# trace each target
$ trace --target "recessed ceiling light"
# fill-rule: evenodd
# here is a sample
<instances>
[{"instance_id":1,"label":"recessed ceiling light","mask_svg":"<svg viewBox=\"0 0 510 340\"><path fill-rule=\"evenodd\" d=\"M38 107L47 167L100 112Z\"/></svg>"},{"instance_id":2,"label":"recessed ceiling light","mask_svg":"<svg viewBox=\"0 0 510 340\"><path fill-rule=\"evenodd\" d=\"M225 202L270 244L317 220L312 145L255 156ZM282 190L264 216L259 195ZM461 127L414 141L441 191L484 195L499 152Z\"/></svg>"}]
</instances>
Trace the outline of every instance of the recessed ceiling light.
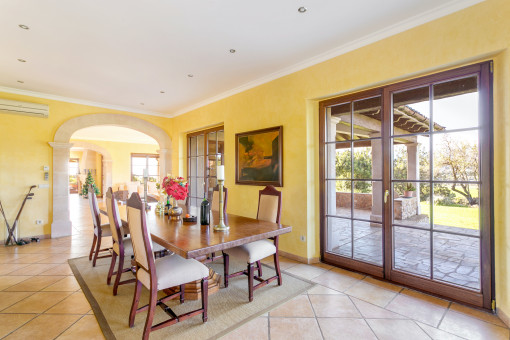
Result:
<instances>
[{"instance_id":1,"label":"recessed ceiling light","mask_svg":"<svg viewBox=\"0 0 510 340\"><path fill-rule=\"evenodd\" d=\"M16 59L20 62L25 63L26 61L27 60L21 59Z\"/></svg>"},{"instance_id":2,"label":"recessed ceiling light","mask_svg":"<svg viewBox=\"0 0 510 340\"><path fill-rule=\"evenodd\" d=\"M229 52L232 53L236 53L236 50L234 49L230 49Z\"/></svg>"},{"instance_id":3,"label":"recessed ceiling light","mask_svg":"<svg viewBox=\"0 0 510 340\"><path fill-rule=\"evenodd\" d=\"M16 82L23 84L24 82L25 81L19 80Z\"/></svg>"},{"instance_id":4,"label":"recessed ceiling light","mask_svg":"<svg viewBox=\"0 0 510 340\"><path fill-rule=\"evenodd\" d=\"M162 90L162 91L159 92L162 94L164 94L166 92Z\"/></svg>"},{"instance_id":5,"label":"recessed ceiling light","mask_svg":"<svg viewBox=\"0 0 510 340\"><path fill-rule=\"evenodd\" d=\"M305 13L307 10L307 8L305 7L300 7L299 9L298 7L298 12L301 13Z\"/></svg>"},{"instance_id":6,"label":"recessed ceiling light","mask_svg":"<svg viewBox=\"0 0 510 340\"><path fill-rule=\"evenodd\" d=\"M19 27L25 30L29 30L29 27L25 25L21 24L17 26L19 26Z\"/></svg>"},{"instance_id":7,"label":"recessed ceiling light","mask_svg":"<svg viewBox=\"0 0 510 340\"><path fill-rule=\"evenodd\" d=\"M191 74L186 75L190 78L191 78L195 75Z\"/></svg>"}]
</instances>

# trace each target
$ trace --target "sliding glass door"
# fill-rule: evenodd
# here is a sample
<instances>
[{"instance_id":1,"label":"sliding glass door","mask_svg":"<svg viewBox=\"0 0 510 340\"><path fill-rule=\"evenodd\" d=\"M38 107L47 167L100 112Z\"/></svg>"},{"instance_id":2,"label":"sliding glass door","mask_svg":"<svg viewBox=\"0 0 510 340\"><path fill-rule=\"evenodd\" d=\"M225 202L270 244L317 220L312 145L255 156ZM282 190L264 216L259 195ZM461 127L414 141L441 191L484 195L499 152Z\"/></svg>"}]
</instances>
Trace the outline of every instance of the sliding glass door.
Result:
<instances>
[{"instance_id":1,"label":"sliding glass door","mask_svg":"<svg viewBox=\"0 0 510 340\"><path fill-rule=\"evenodd\" d=\"M385 278L397 282L475 305L490 308L493 294L492 287L491 211L492 155L491 82L490 63L484 63L387 86L371 91L321 102L321 206L322 256L325 261Z\"/></svg>"}]
</instances>

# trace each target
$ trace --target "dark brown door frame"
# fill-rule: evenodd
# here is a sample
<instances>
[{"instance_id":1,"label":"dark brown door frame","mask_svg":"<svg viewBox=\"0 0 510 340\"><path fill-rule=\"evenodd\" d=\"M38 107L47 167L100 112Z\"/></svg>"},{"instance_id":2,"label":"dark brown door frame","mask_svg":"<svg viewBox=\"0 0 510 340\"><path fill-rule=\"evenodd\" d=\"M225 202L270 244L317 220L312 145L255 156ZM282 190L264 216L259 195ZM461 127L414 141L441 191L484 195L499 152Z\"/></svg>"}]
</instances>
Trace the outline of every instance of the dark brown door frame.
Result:
<instances>
[{"instance_id":1,"label":"dark brown door frame","mask_svg":"<svg viewBox=\"0 0 510 340\"><path fill-rule=\"evenodd\" d=\"M319 130L320 145L319 151L320 205L320 236L321 260L334 265L359 271L441 296L487 309L494 309L494 251L493 228L494 215L493 206L493 161L492 72L492 61L485 62L398 83L371 90L326 100L319 103L320 118L319 123ZM330 106L368 97L378 93L382 94L381 104L384 115L381 132L383 148L383 192L390 190L391 140L392 105L390 94L395 91L421 86L439 81L443 81L476 74L479 76L479 83L480 133L479 139L481 172L480 177L481 186L480 201L480 218L481 222L480 239L481 293L461 288L455 285L423 278L402 272L393 269L392 238L392 203L383 204L383 251L384 255L382 268L377 266L355 260L332 255L326 252L327 223L326 216L326 175L325 168L326 128L326 111Z\"/></svg>"}]
</instances>

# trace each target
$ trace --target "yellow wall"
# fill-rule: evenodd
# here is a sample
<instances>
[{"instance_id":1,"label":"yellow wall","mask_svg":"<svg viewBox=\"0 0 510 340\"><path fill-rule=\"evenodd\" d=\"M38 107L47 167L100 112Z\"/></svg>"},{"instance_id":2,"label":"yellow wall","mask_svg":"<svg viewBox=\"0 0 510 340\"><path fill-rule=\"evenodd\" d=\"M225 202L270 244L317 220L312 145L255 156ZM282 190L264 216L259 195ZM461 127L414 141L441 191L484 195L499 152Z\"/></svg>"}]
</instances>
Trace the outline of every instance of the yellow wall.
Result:
<instances>
[{"instance_id":1,"label":"yellow wall","mask_svg":"<svg viewBox=\"0 0 510 340\"><path fill-rule=\"evenodd\" d=\"M112 183L114 191L118 190L119 185L123 185L131 181L131 153L143 153L156 154L159 149L158 145L113 142L105 141L71 139L71 143L74 141L79 141L97 145L105 149L110 153L112 161ZM100 173L98 173L98 177L100 178ZM108 188L104 188L105 192Z\"/></svg>"},{"instance_id":2,"label":"yellow wall","mask_svg":"<svg viewBox=\"0 0 510 340\"><path fill-rule=\"evenodd\" d=\"M58 101L0 92L0 98L46 104L51 108L49 118L37 118L0 113L0 198L10 222L14 219L22 200L30 185L48 183L50 189L36 188L34 199L28 202L25 207L20 222L20 231L22 237L38 235L49 235L53 210L52 203L52 149L48 143L52 141L56 131L65 121L75 117L90 114L103 113L124 114L146 120L164 129L168 126L168 119L159 117L144 115ZM5 240L6 232L3 217L0 221L0 240ZM43 181L43 165L48 165L50 168L49 181ZM42 225L35 225L36 218L45 221Z\"/></svg>"},{"instance_id":3,"label":"yellow wall","mask_svg":"<svg viewBox=\"0 0 510 340\"><path fill-rule=\"evenodd\" d=\"M284 175L282 223L293 225L293 233L282 238L281 249L303 257L319 257L319 247L318 116L317 103L321 99L372 87L489 59L494 59L495 71L494 119L495 123L495 204L496 284L498 305L510 313L510 271L506 268L510 258L510 216L505 210L509 207L510 191L509 163L510 139L505 133L509 127L510 105L508 95L510 82L508 49L510 44L510 0L488 0L482 3L335 58L195 110L172 120L171 132L172 140L176 143L173 156L174 172L185 173L185 132L224 122L225 128L225 173L229 196L240 198L235 200L229 200L228 212L255 217L258 187L234 185L235 151L234 139L236 133L279 125L284 127L283 151L284 155ZM299 241L300 235L307 236L307 243Z\"/></svg>"},{"instance_id":4,"label":"yellow wall","mask_svg":"<svg viewBox=\"0 0 510 340\"><path fill-rule=\"evenodd\" d=\"M255 217L258 187L234 185L235 133L274 126L283 125L284 178L282 223L293 225L293 232L282 238L281 250L309 258L319 256L318 127L317 103L321 99L372 87L489 59L494 59L494 138L496 142L494 151L496 272L497 305L510 315L510 271L506 268L510 260L510 214L506 213L510 200L510 138L506 133L510 126L510 58L507 51L510 45L510 0L487 0L482 3L308 68L230 97L172 119L168 119L130 114L149 121L167 130L173 140L173 173L184 175L186 170L185 153L186 132L221 123L225 125L225 174L230 197L237 197L229 202L229 212ZM52 138L56 130L64 121L79 115L112 111L85 106L0 93L0 98L31 101L50 104L50 119L44 120L19 116L0 115L0 200L10 199L9 210L14 212L16 200L29 184L42 182L42 165L51 165L51 149L47 144ZM27 234L49 233L49 225L40 228L29 221L42 216L47 222L51 213L51 190L40 189L25 216L31 216L22 226ZM307 242L299 241L301 235L306 236Z\"/></svg>"}]
</instances>

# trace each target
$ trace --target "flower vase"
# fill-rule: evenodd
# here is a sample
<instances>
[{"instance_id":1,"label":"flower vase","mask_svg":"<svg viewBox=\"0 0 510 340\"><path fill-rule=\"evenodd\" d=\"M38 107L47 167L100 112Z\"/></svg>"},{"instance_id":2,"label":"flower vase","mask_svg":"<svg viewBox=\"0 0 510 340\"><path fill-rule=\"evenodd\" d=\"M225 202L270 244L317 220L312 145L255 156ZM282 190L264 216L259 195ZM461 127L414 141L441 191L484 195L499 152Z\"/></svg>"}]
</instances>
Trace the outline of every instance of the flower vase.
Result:
<instances>
[{"instance_id":1,"label":"flower vase","mask_svg":"<svg viewBox=\"0 0 510 340\"><path fill-rule=\"evenodd\" d=\"M183 212L183 210L182 208L178 206L177 200L174 197L172 207L169 212L170 220L175 221L179 221L181 220L181 216Z\"/></svg>"}]
</instances>

